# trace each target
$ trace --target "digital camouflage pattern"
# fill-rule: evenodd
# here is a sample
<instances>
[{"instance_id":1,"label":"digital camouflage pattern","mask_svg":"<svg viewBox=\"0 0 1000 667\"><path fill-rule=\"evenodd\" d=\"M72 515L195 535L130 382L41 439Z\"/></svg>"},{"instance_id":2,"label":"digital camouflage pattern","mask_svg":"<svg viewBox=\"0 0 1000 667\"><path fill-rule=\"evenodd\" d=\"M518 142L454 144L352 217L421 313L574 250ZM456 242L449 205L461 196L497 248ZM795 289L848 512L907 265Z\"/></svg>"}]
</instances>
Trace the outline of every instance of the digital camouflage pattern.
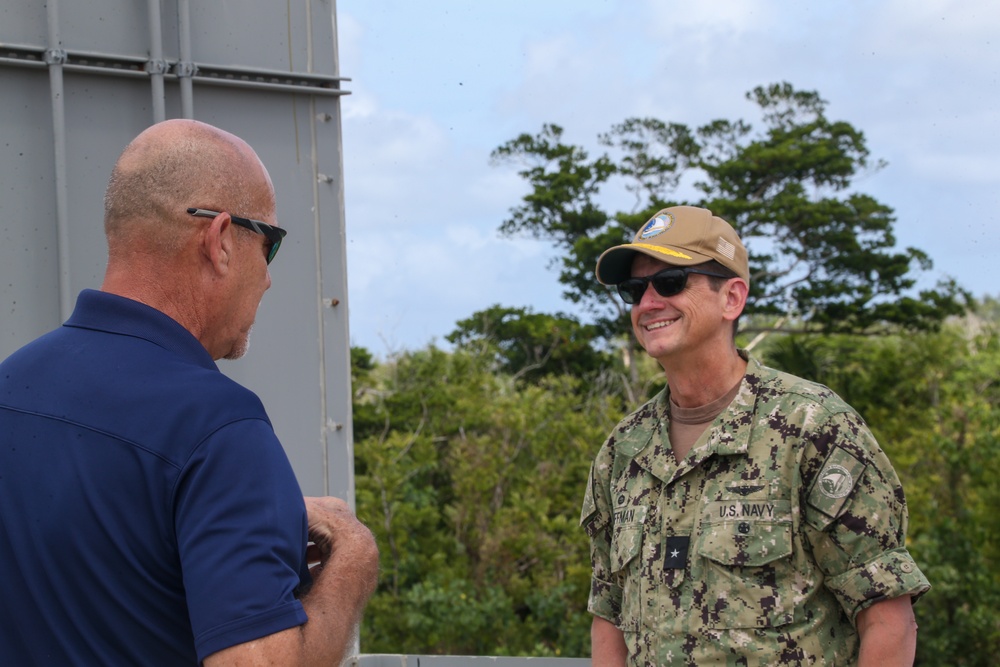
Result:
<instances>
[{"instance_id":1,"label":"digital camouflage pattern","mask_svg":"<svg viewBox=\"0 0 1000 667\"><path fill-rule=\"evenodd\" d=\"M679 465L673 458L669 441L667 389L620 423L595 458L580 520L591 538L593 573L589 610L623 630L631 665L848 665L856 663L859 642L854 624L857 613L876 600L925 592L930 586L905 548L907 515L903 491L892 466L859 415L828 388L765 367L751 359L736 398L710 426Z\"/></svg>"}]
</instances>

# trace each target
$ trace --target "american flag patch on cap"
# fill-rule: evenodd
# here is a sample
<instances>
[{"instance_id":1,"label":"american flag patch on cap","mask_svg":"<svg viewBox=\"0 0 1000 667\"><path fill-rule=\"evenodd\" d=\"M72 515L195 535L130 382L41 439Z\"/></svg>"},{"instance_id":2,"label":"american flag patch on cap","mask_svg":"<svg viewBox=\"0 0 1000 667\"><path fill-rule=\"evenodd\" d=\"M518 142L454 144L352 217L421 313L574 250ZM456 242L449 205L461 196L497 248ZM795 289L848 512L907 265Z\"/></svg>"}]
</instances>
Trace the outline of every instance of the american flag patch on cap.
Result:
<instances>
[{"instance_id":1,"label":"american flag patch on cap","mask_svg":"<svg viewBox=\"0 0 1000 667\"><path fill-rule=\"evenodd\" d=\"M732 243L721 237L720 237L717 244L717 252L731 260L735 257L735 247Z\"/></svg>"}]
</instances>

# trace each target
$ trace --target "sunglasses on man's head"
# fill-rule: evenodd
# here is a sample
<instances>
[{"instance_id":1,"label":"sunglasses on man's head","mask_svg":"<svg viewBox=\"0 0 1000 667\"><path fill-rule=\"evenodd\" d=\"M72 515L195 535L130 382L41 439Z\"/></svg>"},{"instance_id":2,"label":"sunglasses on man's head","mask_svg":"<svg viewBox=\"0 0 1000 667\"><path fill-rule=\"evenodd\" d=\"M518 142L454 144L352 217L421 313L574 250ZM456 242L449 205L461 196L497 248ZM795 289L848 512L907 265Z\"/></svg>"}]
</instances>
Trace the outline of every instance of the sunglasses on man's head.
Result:
<instances>
[{"instance_id":1,"label":"sunglasses on man's head","mask_svg":"<svg viewBox=\"0 0 1000 667\"><path fill-rule=\"evenodd\" d=\"M688 275L692 273L728 279L734 276L720 274L693 268L668 268L649 276L638 278L631 278L622 282L617 285L618 293L626 304L635 304L639 302L646 291L648 284L652 284L654 289L660 296L667 297L677 295L685 289Z\"/></svg>"},{"instance_id":2,"label":"sunglasses on man's head","mask_svg":"<svg viewBox=\"0 0 1000 667\"><path fill-rule=\"evenodd\" d=\"M268 243L265 247L266 264L270 264L277 252L283 239L287 235L287 230L259 221L236 216L229 214L233 223L262 235L267 239ZM186 212L195 217L216 218L221 212L191 207Z\"/></svg>"}]
</instances>

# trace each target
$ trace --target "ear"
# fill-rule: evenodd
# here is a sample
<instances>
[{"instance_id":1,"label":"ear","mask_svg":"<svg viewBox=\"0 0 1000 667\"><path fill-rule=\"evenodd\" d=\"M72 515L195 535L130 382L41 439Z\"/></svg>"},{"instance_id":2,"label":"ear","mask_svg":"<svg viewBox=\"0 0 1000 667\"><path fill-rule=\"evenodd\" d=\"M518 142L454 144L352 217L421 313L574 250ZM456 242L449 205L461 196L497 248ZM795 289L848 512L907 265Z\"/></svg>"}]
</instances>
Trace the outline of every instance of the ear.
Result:
<instances>
[{"instance_id":1,"label":"ear","mask_svg":"<svg viewBox=\"0 0 1000 667\"><path fill-rule=\"evenodd\" d=\"M215 273L219 275L225 275L228 271L233 254L234 239L230 215L226 212L222 212L209 223L202 237L201 252L208 261Z\"/></svg>"},{"instance_id":2,"label":"ear","mask_svg":"<svg viewBox=\"0 0 1000 667\"><path fill-rule=\"evenodd\" d=\"M738 318L744 309L748 295L749 289L748 283L741 278L735 278L728 280L723 290L725 299L723 317L727 320L732 321Z\"/></svg>"}]
</instances>

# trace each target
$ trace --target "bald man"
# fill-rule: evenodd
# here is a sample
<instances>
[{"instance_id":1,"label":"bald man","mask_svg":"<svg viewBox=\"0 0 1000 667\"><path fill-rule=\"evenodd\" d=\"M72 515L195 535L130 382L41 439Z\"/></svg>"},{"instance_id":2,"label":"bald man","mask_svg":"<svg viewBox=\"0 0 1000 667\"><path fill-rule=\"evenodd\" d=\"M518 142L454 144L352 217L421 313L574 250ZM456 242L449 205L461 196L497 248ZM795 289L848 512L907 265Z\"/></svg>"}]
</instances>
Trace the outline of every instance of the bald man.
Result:
<instances>
[{"instance_id":1,"label":"bald man","mask_svg":"<svg viewBox=\"0 0 1000 667\"><path fill-rule=\"evenodd\" d=\"M276 225L274 190L266 169L246 142L215 127L188 119L154 124L128 145L115 166L105 195L105 229L110 257L101 291L83 290L67 323L9 356L0 370L0 664L191 665L339 664L352 645L362 610L376 583L378 554L372 534L335 498L304 498L259 398L218 371L215 360L245 355L259 302L271 283L268 268L286 232Z\"/></svg>"}]
</instances>

